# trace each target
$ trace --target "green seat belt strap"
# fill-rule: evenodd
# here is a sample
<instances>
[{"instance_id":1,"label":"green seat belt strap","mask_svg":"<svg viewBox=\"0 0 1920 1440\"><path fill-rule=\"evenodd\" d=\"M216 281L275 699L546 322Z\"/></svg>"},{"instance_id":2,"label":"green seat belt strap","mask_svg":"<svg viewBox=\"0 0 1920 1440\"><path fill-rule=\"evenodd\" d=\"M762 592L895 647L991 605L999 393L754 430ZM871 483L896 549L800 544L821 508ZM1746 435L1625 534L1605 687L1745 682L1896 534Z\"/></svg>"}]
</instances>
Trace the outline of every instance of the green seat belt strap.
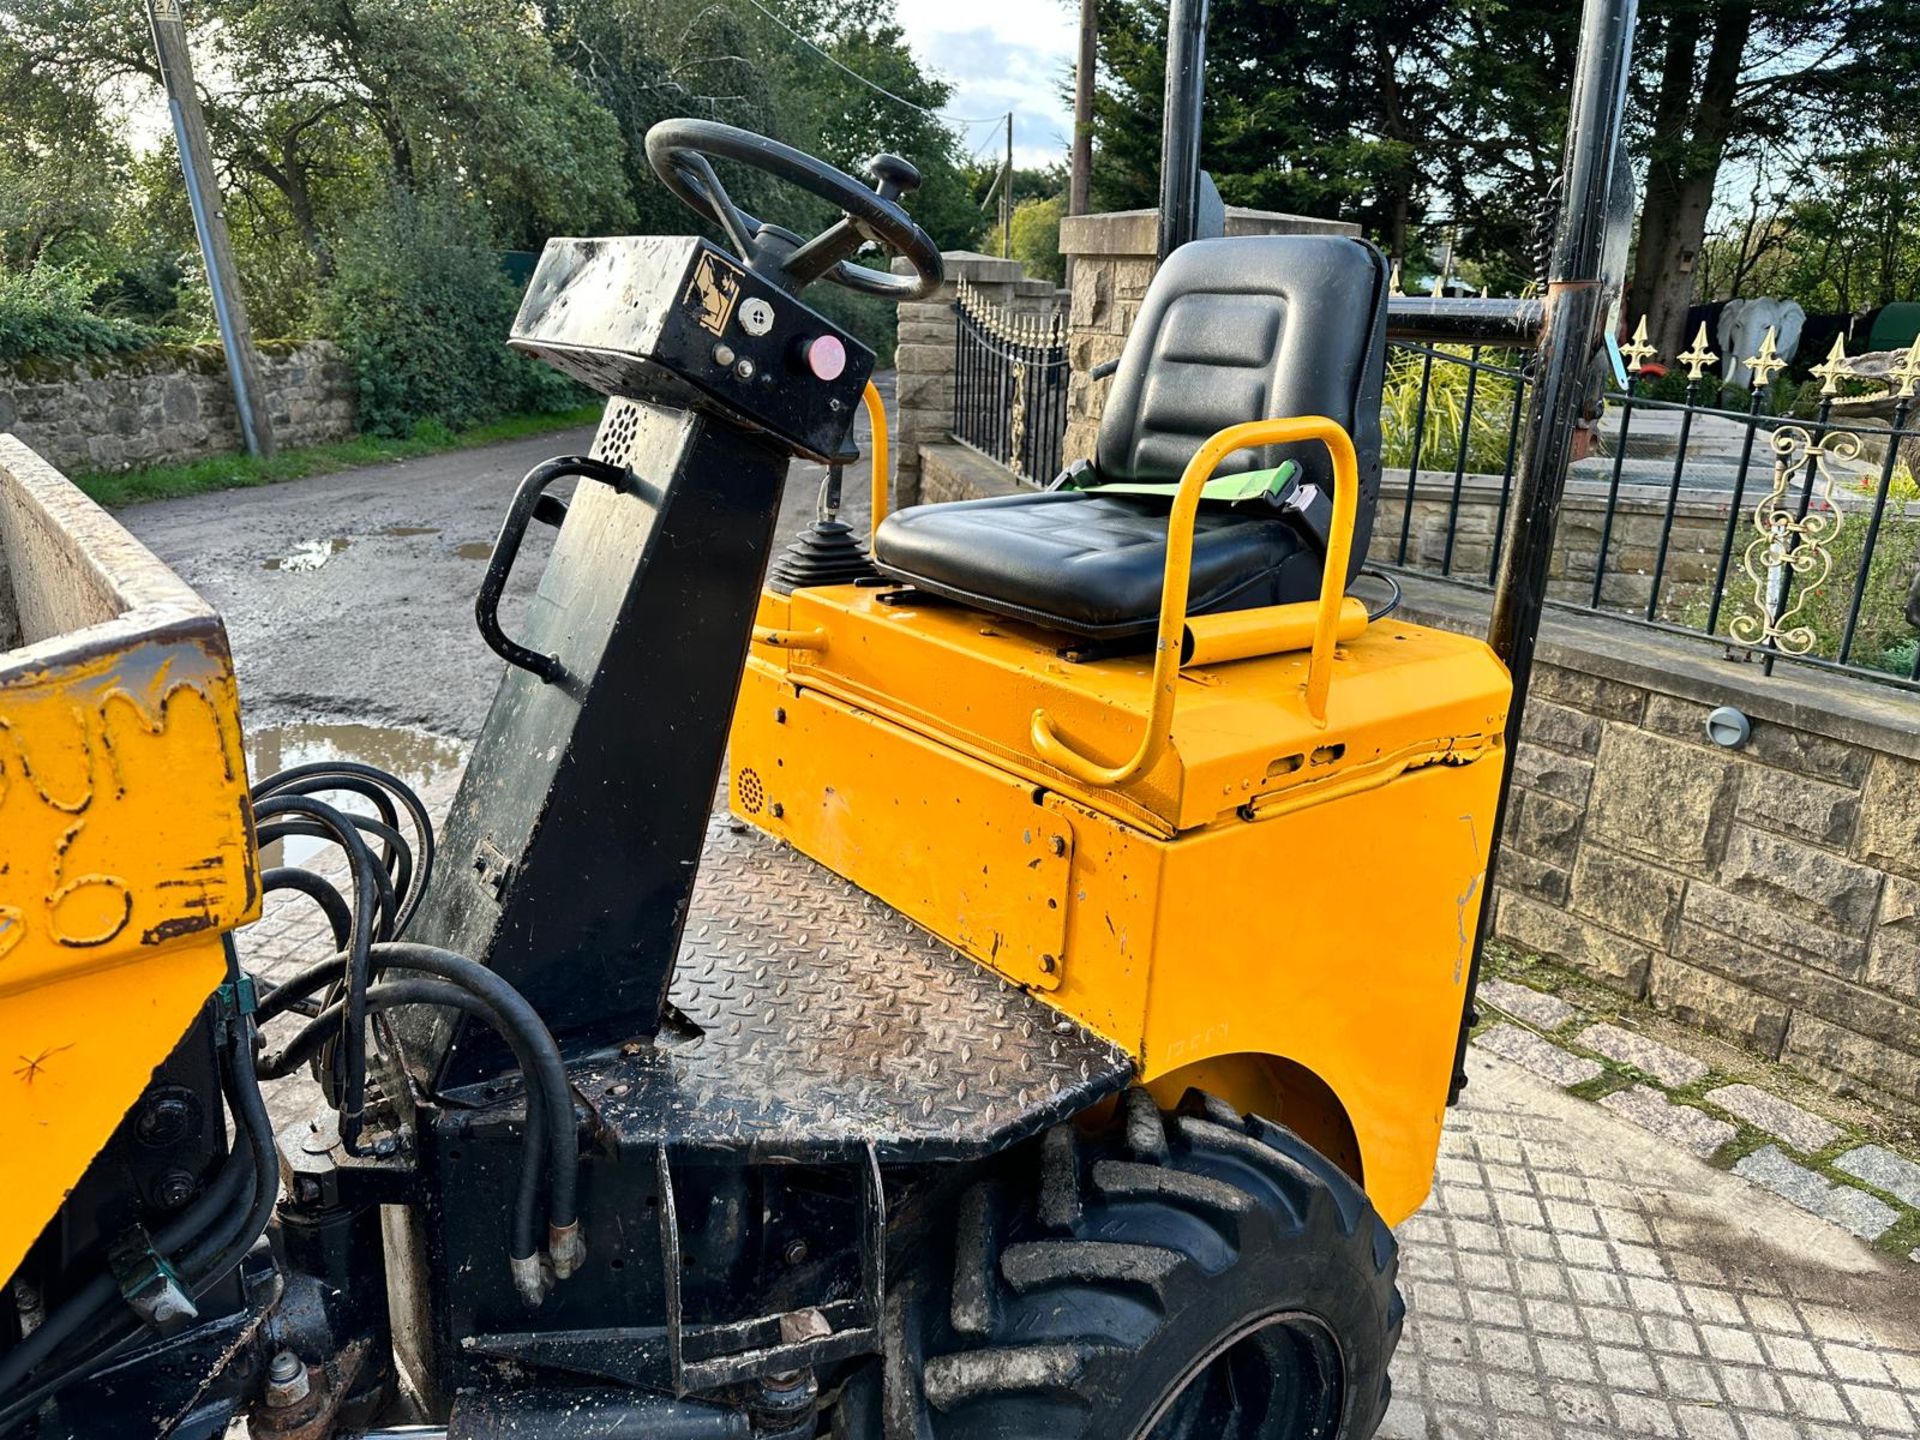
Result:
<instances>
[{"instance_id":1,"label":"green seat belt strap","mask_svg":"<svg viewBox=\"0 0 1920 1440\"><path fill-rule=\"evenodd\" d=\"M1292 487L1299 473L1297 462L1287 460L1277 467L1217 477L1208 481L1202 490L1202 498L1209 501L1240 502L1258 499L1278 499ZM1087 494L1123 494L1173 497L1178 492L1179 483L1133 483L1117 482L1074 485L1070 480L1066 487Z\"/></svg>"}]
</instances>

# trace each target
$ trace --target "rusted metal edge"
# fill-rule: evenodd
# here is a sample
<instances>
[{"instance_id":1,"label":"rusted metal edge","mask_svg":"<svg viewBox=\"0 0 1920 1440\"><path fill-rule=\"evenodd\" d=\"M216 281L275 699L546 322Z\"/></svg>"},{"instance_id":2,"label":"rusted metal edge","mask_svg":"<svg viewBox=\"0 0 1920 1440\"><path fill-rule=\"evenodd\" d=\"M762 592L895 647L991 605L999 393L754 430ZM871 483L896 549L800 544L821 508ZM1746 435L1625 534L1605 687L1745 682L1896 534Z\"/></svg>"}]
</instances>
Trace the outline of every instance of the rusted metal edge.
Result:
<instances>
[{"instance_id":1,"label":"rusted metal edge","mask_svg":"<svg viewBox=\"0 0 1920 1440\"><path fill-rule=\"evenodd\" d=\"M15 552L13 529L25 520L59 539L65 552L82 565L100 590L120 612L112 618L28 643L0 654L0 686L83 663L140 643L196 643L221 662L230 663L230 649L221 617L192 589L75 484L14 436L0 433L0 547ZM15 565L14 584L24 582Z\"/></svg>"}]
</instances>

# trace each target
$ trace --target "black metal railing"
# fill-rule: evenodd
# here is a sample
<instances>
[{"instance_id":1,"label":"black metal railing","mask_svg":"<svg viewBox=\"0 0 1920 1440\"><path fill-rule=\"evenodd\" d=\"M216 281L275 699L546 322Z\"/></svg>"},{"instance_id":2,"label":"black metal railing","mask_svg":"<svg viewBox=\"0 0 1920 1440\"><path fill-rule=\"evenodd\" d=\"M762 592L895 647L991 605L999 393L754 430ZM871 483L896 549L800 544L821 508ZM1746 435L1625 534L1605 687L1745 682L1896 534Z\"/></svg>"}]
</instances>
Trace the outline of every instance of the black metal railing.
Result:
<instances>
[{"instance_id":1,"label":"black metal railing","mask_svg":"<svg viewBox=\"0 0 1920 1440\"><path fill-rule=\"evenodd\" d=\"M1575 465L1562 511L1552 579L1552 604L1715 639L1757 659L1768 674L1781 659L1920 689L1920 356L1866 372L1837 351L1806 381L1785 380L1769 339L1749 361L1743 389L1720 384L1703 333L1672 373L1647 363L1654 352L1638 340L1624 350L1632 364L1625 389L1611 383L1588 457ZM1489 586L1498 569L1524 410L1530 351L1482 346L1397 343L1391 348L1383 407L1387 480L1372 556L1391 567Z\"/></svg>"},{"instance_id":2,"label":"black metal railing","mask_svg":"<svg viewBox=\"0 0 1920 1440\"><path fill-rule=\"evenodd\" d=\"M955 303L953 437L1007 467L1029 483L1043 486L1062 469L1069 375L1064 316L1057 311L1039 314L1014 312L997 305L963 282Z\"/></svg>"}]
</instances>

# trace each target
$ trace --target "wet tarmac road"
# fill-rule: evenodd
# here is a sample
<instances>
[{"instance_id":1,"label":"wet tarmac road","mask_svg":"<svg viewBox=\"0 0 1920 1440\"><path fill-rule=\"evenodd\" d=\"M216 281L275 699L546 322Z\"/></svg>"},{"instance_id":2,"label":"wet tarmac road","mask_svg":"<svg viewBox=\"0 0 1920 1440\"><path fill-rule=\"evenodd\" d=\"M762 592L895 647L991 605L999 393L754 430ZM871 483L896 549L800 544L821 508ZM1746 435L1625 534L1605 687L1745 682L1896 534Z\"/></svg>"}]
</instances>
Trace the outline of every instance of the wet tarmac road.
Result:
<instances>
[{"instance_id":1,"label":"wet tarmac road","mask_svg":"<svg viewBox=\"0 0 1920 1440\"><path fill-rule=\"evenodd\" d=\"M223 614L230 634L248 730L314 721L414 728L471 739L476 735L502 668L476 630L472 608L494 535L520 477L547 457L586 452L594 432L585 427L490 447L315 477L268 487L143 504L117 512L119 520ZM780 544L812 519L824 467L796 463L790 472L780 524ZM552 532L536 525L528 537L501 613L509 633L546 560ZM845 519L864 525L868 471L864 462L847 470ZM868 444L862 414L857 443Z\"/></svg>"}]
</instances>

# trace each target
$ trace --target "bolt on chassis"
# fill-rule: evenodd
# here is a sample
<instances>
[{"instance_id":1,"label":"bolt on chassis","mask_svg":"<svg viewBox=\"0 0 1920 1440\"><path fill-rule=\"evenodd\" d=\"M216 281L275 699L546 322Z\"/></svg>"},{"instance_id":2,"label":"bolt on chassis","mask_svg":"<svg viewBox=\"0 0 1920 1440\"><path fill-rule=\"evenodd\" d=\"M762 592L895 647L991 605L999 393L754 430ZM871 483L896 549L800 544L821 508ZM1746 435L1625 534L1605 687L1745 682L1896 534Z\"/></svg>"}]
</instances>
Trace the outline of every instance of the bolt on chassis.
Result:
<instances>
[{"instance_id":1,"label":"bolt on chassis","mask_svg":"<svg viewBox=\"0 0 1920 1440\"><path fill-rule=\"evenodd\" d=\"M775 557L776 510L792 458L844 465L863 400L871 416L877 521L885 507L885 428L866 348L806 303L821 281L897 301L933 292L942 260L900 204L918 178L904 160L877 158L874 189L770 139L683 119L647 137L658 178L726 236L550 241L511 340L611 398L591 453L538 466L514 495L477 602L480 633L508 665L439 841L417 796L371 766L323 761L248 784L225 630L195 595L23 446L0 440L0 822L0 1021L12 1063L0 1081L9 1180L0 1216L0 1433L34 1436L260 1436L833 1437L850 1440L1371 1436L1401 1321L1390 1229L1425 1198L1455 1065L1502 773L1511 681L1481 641L1400 622L1350 596L1378 493L1387 269L1371 246L1342 236L1212 239L1181 246L1158 271L1111 382L1095 454L1045 491L903 510L879 522L870 553L831 512ZM247 974L245 926L278 889L318 909L331 949L273 987ZM739 209L711 160L755 167L824 199L842 217L809 240ZM320 1088L312 1124L274 1136L260 1082L306 1070ZM531 525L558 527L537 594L508 624L500 600ZM259 847L297 835L331 846L336 868L260 867ZM901 257L892 274L855 262L874 243ZM1393 852L1392 884L1353 885Z\"/></svg>"}]
</instances>

